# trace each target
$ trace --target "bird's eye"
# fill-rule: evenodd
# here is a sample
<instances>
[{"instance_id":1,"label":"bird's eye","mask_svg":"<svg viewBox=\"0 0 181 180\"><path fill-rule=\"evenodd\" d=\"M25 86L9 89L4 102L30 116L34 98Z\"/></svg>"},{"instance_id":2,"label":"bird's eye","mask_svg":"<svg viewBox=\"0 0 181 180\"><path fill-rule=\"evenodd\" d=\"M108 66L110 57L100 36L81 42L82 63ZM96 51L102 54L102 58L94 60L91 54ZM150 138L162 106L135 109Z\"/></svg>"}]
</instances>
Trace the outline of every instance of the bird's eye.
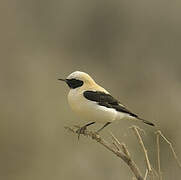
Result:
<instances>
[{"instance_id":1,"label":"bird's eye","mask_svg":"<svg viewBox=\"0 0 181 180\"><path fill-rule=\"evenodd\" d=\"M74 89L82 86L83 85L83 81L76 79L66 79L66 81L68 85L71 89Z\"/></svg>"}]
</instances>

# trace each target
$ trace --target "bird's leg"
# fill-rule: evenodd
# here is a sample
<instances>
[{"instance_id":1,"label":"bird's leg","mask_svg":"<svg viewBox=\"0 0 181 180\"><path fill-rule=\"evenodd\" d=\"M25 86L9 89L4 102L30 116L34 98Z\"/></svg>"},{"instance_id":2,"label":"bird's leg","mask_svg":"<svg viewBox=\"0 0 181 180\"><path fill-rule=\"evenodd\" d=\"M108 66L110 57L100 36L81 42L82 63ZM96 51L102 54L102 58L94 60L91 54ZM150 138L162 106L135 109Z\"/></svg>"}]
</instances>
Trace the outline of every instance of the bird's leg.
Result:
<instances>
[{"instance_id":1,"label":"bird's leg","mask_svg":"<svg viewBox=\"0 0 181 180\"><path fill-rule=\"evenodd\" d=\"M88 126L89 126L95 123L96 122L92 122L90 123L89 123L79 128L76 132L78 135L78 140L80 136L80 134L84 134L84 133Z\"/></svg>"},{"instance_id":2,"label":"bird's leg","mask_svg":"<svg viewBox=\"0 0 181 180\"><path fill-rule=\"evenodd\" d=\"M111 123L112 122L106 122L108 123L104 124L104 126L97 130L97 134L98 133Z\"/></svg>"}]
</instances>

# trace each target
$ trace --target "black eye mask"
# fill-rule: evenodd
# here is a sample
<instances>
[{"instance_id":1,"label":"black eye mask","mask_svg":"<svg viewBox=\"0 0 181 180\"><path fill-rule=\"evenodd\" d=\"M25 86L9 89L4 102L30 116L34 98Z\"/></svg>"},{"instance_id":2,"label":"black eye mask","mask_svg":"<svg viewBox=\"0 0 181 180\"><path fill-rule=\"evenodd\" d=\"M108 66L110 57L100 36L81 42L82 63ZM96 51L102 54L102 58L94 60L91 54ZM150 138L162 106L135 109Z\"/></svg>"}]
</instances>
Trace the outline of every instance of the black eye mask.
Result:
<instances>
[{"instance_id":1,"label":"black eye mask","mask_svg":"<svg viewBox=\"0 0 181 180\"><path fill-rule=\"evenodd\" d=\"M82 86L83 85L83 81L75 79L66 79L66 82L71 89L74 89Z\"/></svg>"}]
</instances>

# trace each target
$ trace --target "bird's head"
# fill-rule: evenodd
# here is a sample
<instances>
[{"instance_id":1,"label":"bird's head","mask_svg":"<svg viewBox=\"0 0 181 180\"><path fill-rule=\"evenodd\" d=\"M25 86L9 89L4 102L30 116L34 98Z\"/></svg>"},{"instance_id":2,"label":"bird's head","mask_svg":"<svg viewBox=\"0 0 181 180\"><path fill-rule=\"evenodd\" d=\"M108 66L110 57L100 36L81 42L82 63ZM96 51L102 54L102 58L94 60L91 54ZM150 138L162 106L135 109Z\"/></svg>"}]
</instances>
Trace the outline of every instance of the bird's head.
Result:
<instances>
[{"instance_id":1,"label":"bird's head","mask_svg":"<svg viewBox=\"0 0 181 180\"><path fill-rule=\"evenodd\" d=\"M66 82L68 86L72 89L78 88L84 85L90 86L95 83L93 79L86 73L78 71L76 71L72 73L65 79L57 79L65 82Z\"/></svg>"}]
</instances>

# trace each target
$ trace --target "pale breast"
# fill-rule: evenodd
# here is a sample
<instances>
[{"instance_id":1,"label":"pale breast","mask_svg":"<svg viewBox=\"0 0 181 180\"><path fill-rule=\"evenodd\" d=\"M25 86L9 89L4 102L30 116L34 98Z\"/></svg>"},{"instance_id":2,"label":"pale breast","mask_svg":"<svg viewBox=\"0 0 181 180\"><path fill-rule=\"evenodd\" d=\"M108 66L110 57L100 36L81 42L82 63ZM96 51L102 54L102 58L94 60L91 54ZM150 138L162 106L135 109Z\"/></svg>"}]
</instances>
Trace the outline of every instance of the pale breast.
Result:
<instances>
[{"instance_id":1,"label":"pale breast","mask_svg":"<svg viewBox=\"0 0 181 180\"><path fill-rule=\"evenodd\" d=\"M83 95L83 93L74 89L75 90L71 90L68 95L68 101L71 108L77 115L85 121L94 121L103 123L107 122L111 122L115 120L118 114L118 113L115 109L109 108L104 107L99 105L95 102L87 100Z\"/></svg>"},{"instance_id":2,"label":"pale breast","mask_svg":"<svg viewBox=\"0 0 181 180\"><path fill-rule=\"evenodd\" d=\"M69 91L68 98L68 102L72 110L76 113L79 113L77 112L81 111L81 107L82 107L81 103L82 101L82 97L81 93L76 90L78 89L73 89Z\"/></svg>"}]
</instances>

